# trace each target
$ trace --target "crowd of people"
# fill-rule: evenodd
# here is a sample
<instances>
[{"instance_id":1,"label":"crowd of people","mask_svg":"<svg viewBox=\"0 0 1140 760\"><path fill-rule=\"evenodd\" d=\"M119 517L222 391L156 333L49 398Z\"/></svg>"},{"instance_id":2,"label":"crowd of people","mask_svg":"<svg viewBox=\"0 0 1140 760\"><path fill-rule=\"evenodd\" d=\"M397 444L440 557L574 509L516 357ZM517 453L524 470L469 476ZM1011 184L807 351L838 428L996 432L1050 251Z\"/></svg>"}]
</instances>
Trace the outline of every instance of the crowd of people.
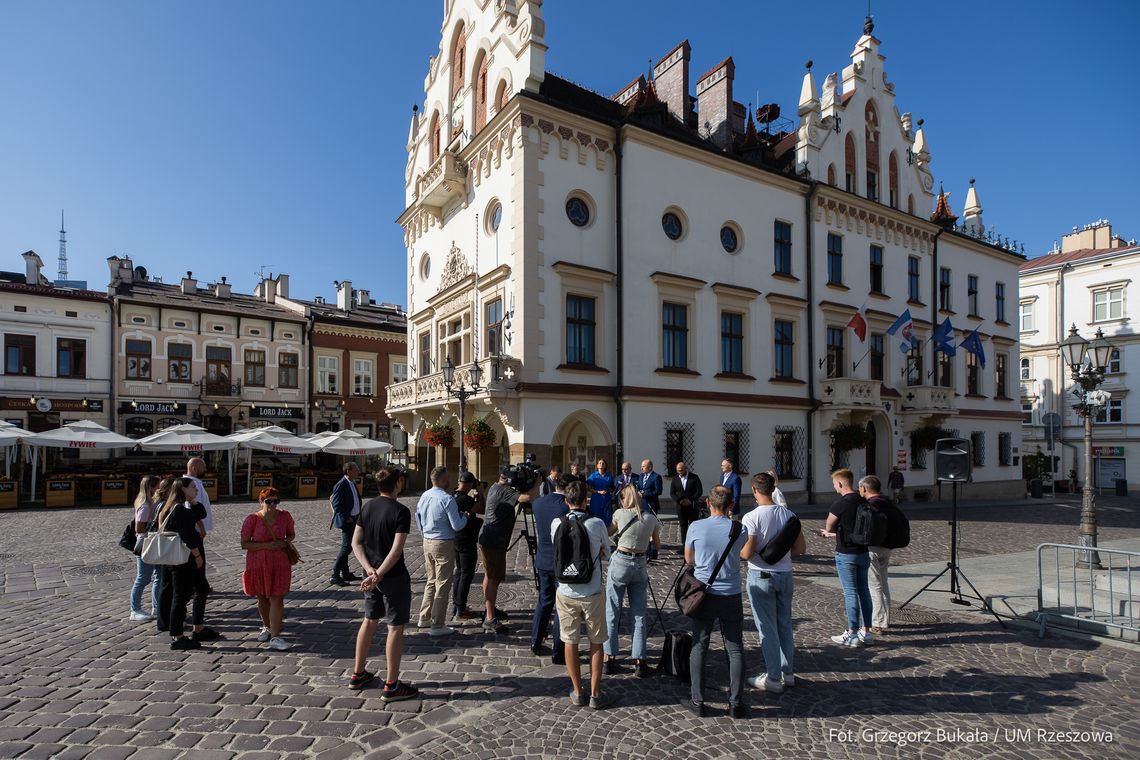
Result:
<instances>
[{"instance_id":1,"label":"crowd of people","mask_svg":"<svg viewBox=\"0 0 1140 760\"><path fill-rule=\"evenodd\" d=\"M623 605L630 609L632 673L643 679L654 672L647 659L649 562L661 550L661 522L657 515L663 480L647 459L636 476L627 461L615 477L601 458L590 476L557 468L531 479L508 467L490 487L463 471L453 489L449 472L441 466L430 471L431 487L420 496L413 519L421 535L426 582L415 624L437 639L455 634L454 625L478 618L486 634L508 634L507 613L495 605L518 515L524 512L538 595L530 626L530 650L566 667L573 704L601 709L615 702L602 688L602 677L624 671L619 653ZM756 507L741 517L742 480L726 458L718 484L705 493L699 477L679 461L670 489L678 511L685 565L703 587L704 598L690 613L689 709L706 716L704 666L714 628L720 627L729 661L728 708L733 717L746 717L743 595L747 593L764 669L746 682L755 689L776 694L796 684L792 622L792 558L807 551L804 533L770 472L751 477L750 488ZM342 532L331 580L335 585L359 584L364 600L349 689L362 689L376 679L366 661L380 621L387 625L383 701L415 699L419 689L399 679L405 629L412 619L413 593L404 554L413 512L398 500L407 478L400 468L383 468L373 476L381 495L364 502L356 484L360 469L349 463L331 498L332 525ZM177 533L190 555L179 565L150 565L139 555L136 580L130 592L131 621L154 620L176 650L195 649L219 635L203 623L211 587L206 577L206 540L213 527L211 504L200 482L205 463L195 457L181 478L144 478L135 507L136 554L148 532ZM868 475L855 484L851 471L843 469L831 474L837 496L818 535L835 539L835 564L843 591L847 628L830 640L845 647L867 646L890 628L888 572L892 549L906 544L909 528L896 504L882 496L879 478ZM241 528L241 547L247 554L241 589L256 600L261 627L256 639L277 651L290 648L282 633L284 601L293 577L295 523L273 487L260 491L257 511L247 516ZM483 611L471 610L467 598L479 563L483 565ZM588 642L589 679L583 682L579 649L583 628ZM141 609L144 589L153 582L151 615ZM349 571L348 555L355 556L363 575ZM192 599L190 631L185 619ZM867 518L868 508L882 519Z\"/></svg>"}]
</instances>

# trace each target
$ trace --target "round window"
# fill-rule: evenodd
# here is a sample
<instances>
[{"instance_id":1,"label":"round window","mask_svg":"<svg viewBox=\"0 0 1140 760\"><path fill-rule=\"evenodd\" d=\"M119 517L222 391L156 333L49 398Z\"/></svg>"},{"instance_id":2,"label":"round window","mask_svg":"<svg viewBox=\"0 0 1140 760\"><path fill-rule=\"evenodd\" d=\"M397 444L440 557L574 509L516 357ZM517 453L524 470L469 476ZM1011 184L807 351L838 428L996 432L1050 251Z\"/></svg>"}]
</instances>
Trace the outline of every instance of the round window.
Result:
<instances>
[{"instance_id":1,"label":"round window","mask_svg":"<svg viewBox=\"0 0 1140 760\"><path fill-rule=\"evenodd\" d=\"M420 278L426 281L429 277L431 269L430 255L425 254L421 257L420 268Z\"/></svg>"},{"instance_id":2,"label":"round window","mask_svg":"<svg viewBox=\"0 0 1140 760\"><path fill-rule=\"evenodd\" d=\"M584 227L588 225L590 220L590 211L586 202L581 197L573 196L566 201L566 212L568 217L572 224L579 227Z\"/></svg>"},{"instance_id":3,"label":"round window","mask_svg":"<svg viewBox=\"0 0 1140 760\"><path fill-rule=\"evenodd\" d=\"M731 254L737 251L739 244L738 236L735 230L731 227L726 225L720 230L720 241L725 251Z\"/></svg>"},{"instance_id":4,"label":"round window","mask_svg":"<svg viewBox=\"0 0 1140 760\"><path fill-rule=\"evenodd\" d=\"M677 214L673 212L666 212L662 218L662 227L667 237L673 240L677 240L683 235L683 229L681 221Z\"/></svg>"},{"instance_id":5,"label":"round window","mask_svg":"<svg viewBox=\"0 0 1140 760\"><path fill-rule=\"evenodd\" d=\"M489 216L489 227L492 232L497 232L500 226L502 218L502 208L501 204L496 203Z\"/></svg>"}]
</instances>

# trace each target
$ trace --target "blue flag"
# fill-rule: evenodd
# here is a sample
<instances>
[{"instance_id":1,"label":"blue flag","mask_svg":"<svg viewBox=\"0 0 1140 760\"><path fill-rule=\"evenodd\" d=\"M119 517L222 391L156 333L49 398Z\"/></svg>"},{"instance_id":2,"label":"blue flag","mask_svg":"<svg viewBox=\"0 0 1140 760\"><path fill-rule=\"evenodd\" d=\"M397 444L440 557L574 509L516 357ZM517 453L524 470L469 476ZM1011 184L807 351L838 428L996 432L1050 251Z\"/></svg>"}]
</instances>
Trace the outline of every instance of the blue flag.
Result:
<instances>
[{"instance_id":1,"label":"blue flag","mask_svg":"<svg viewBox=\"0 0 1140 760\"><path fill-rule=\"evenodd\" d=\"M986 361L984 349L976 329L963 339L959 345L968 352L975 355L978 359L980 366L984 369L986 365Z\"/></svg>"},{"instance_id":2,"label":"blue flag","mask_svg":"<svg viewBox=\"0 0 1140 760\"><path fill-rule=\"evenodd\" d=\"M894 335L901 330L901 342L899 348L904 353L910 351L914 342L913 331L913 322L909 308L899 316L891 326L887 328L886 333L890 335Z\"/></svg>"},{"instance_id":3,"label":"blue flag","mask_svg":"<svg viewBox=\"0 0 1140 760\"><path fill-rule=\"evenodd\" d=\"M935 346L933 351L939 351L949 356L954 356L956 353L956 349L953 343L953 329L948 316L943 322L935 327L931 339Z\"/></svg>"}]
</instances>

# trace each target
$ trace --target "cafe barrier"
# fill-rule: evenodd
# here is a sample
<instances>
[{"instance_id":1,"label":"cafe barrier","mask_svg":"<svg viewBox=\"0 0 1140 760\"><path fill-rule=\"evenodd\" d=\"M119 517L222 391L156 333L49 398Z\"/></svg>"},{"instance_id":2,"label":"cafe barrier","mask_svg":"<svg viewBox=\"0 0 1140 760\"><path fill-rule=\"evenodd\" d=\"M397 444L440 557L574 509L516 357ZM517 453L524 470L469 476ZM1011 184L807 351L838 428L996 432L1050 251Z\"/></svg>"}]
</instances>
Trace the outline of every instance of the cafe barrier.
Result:
<instances>
[{"instance_id":1,"label":"cafe barrier","mask_svg":"<svg viewBox=\"0 0 1140 760\"><path fill-rule=\"evenodd\" d=\"M100 502L102 506L118 506L128 504L127 480L123 478L110 478L102 480L101 487L101 497Z\"/></svg>"},{"instance_id":2,"label":"cafe barrier","mask_svg":"<svg viewBox=\"0 0 1140 760\"><path fill-rule=\"evenodd\" d=\"M14 509L17 507L18 493L18 484L14 481L0 481L0 509Z\"/></svg>"},{"instance_id":3,"label":"cafe barrier","mask_svg":"<svg viewBox=\"0 0 1140 760\"><path fill-rule=\"evenodd\" d=\"M75 506L76 489L77 485L74 480L54 479L48 479L46 482L46 507L71 507Z\"/></svg>"}]
</instances>

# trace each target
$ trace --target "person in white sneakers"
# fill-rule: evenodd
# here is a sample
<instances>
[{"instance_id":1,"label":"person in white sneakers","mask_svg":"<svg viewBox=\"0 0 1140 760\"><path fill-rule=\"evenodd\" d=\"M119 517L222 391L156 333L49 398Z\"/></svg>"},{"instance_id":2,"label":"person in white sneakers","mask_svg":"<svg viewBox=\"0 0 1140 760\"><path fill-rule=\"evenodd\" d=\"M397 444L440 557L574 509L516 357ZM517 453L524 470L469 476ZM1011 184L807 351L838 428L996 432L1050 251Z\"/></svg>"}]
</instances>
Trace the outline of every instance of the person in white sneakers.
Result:
<instances>
[{"instance_id":1,"label":"person in white sneakers","mask_svg":"<svg viewBox=\"0 0 1140 760\"><path fill-rule=\"evenodd\" d=\"M819 531L819 535L836 540L835 564L843 591L848 624L847 628L843 633L830 637L833 642L842 646L857 647L872 643L872 635L869 629L872 617L872 603L868 577L870 562L867 546L851 543L850 538L854 531L858 508L864 499L854 490L853 473L848 469L841 469L832 473L833 488L840 496L831 505L824 529Z\"/></svg>"},{"instance_id":2,"label":"person in white sneakers","mask_svg":"<svg viewBox=\"0 0 1140 760\"><path fill-rule=\"evenodd\" d=\"M260 509L246 517L241 530L241 547L246 553L246 566L242 576L243 593L257 598L257 607L262 626L257 639L261 642L269 642L270 648L280 651L288 650L289 645L281 636L284 613L284 596L288 593L291 583L292 566L286 548L295 538L295 524L290 512L279 508L280 498L277 489L268 486L259 492Z\"/></svg>"}]
</instances>

